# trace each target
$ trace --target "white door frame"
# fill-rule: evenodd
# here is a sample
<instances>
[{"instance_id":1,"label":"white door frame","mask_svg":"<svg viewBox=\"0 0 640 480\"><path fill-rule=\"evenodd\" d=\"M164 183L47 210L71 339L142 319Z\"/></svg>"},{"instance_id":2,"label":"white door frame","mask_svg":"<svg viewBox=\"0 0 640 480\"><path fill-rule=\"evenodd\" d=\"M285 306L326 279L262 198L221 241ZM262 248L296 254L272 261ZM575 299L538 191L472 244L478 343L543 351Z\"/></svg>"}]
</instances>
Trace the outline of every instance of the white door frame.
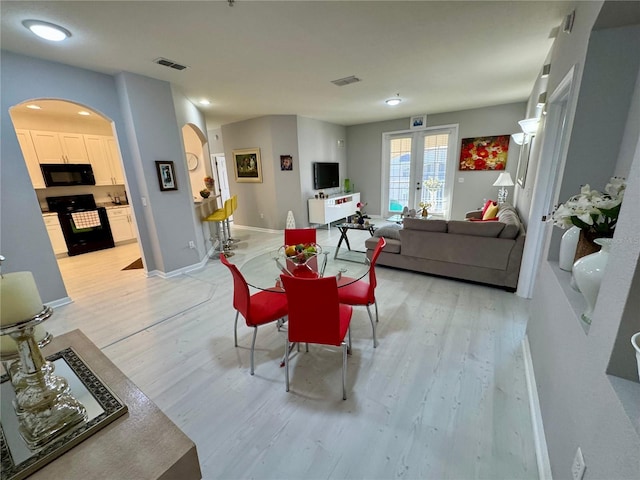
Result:
<instances>
[{"instance_id":1,"label":"white door frame","mask_svg":"<svg viewBox=\"0 0 640 480\"><path fill-rule=\"evenodd\" d=\"M445 181L445 187L444 194L448 201L443 213L444 219L449 219L451 214L452 203L451 199L453 190L453 183L455 179L456 155L456 151L458 139L458 124L446 124L448 125L435 126L423 129L418 131L414 130L406 130L387 132L382 132L381 187L381 214L383 217L389 214L387 207L389 203L389 163L390 157L389 140L394 137L411 136L415 134L422 134L423 138L438 131L448 131L449 135L449 141ZM415 142L412 142L412 161L413 163L416 149ZM410 183L415 182L415 172L412 172ZM409 187L414 189L415 185ZM422 169L420 173L422 176Z\"/></svg>"},{"instance_id":2,"label":"white door frame","mask_svg":"<svg viewBox=\"0 0 640 480\"><path fill-rule=\"evenodd\" d=\"M554 205L557 201L565 164L576 109L578 93L578 66L574 65L555 89L549 98L546 117L542 126L542 146L536 171L535 184L530 212L518 286L516 295L526 298L532 298L539 268L542 260L542 256L550 229L549 219Z\"/></svg>"}]
</instances>

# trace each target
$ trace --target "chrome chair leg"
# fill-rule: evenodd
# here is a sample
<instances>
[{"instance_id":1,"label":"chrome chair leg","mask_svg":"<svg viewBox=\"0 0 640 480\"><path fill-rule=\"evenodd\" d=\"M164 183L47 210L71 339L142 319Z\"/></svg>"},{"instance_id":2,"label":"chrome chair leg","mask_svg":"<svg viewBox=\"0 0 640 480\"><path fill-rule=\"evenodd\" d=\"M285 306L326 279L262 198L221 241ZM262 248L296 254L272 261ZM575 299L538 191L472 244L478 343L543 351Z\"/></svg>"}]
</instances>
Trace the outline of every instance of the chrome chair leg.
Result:
<instances>
[{"instance_id":1,"label":"chrome chair leg","mask_svg":"<svg viewBox=\"0 0 640 480\"><path fill-rule=\"evenodd\" d=\"M371 311L369 305L366 306L372 328L373 338L373 342L374 348L376 348L378 344L376 337L376 328Z\"/></svg>"},{"instance_id":2,"label":"chrome chair leg","mask_svg":"<svg viewBox=\"0 0 640 480\"><path fill-rule=\"evenodd\" d=\"M238 347L237 334L237 326L239 315L239 311L237 311L236 314L235 318L234 331L234 337L235 347Z\"/></svg>"},{"instance_id":3,"label":"chrome chair leg","mask_svg":"<svg viewBox=\"0 0 640 480\"><path fill-rule=\"evenodd\" d=\"M374 300L375 311L376 317L376 323L378 323L378 318L379 320L378 313L377 300Z\"/></svg>"},{"instance_id":4,"label":"chrome chair leg","mask_svg":"<svg viewBox=\"0 0 640 480\"><path fill-rule=\"evenodd\" d=\"M257 334L257 325L256 327L252 327L254 328L254 332L251 349L251 372L250 370L251 375L254 375L254 350Z\"/></svg>"},{"instance_id":5,"label":"chrome chair leg","mask_svg":"<svg viewBox=\"0 0 640 480\"><path fill-rule=\"evenodd\" d=\"M342 382L343 396L343 400L347 400L346 391L346 380L347 358L347 344L344 342L342 342L342 350L343 356L342 354L343 359L342 372Z\"/></svg>"},{"instance_id":6,"label":"chrome chair leg","mask_svg":"<svg viewBox=\"0 0 640 480\"><path fill-rule=\"evenodd\" d=\"M285 372L285 376L286 392L289 392L289 356L290 346L288 336L285 340L285 356L284 360Z\"/></svg>"}]
</instances>

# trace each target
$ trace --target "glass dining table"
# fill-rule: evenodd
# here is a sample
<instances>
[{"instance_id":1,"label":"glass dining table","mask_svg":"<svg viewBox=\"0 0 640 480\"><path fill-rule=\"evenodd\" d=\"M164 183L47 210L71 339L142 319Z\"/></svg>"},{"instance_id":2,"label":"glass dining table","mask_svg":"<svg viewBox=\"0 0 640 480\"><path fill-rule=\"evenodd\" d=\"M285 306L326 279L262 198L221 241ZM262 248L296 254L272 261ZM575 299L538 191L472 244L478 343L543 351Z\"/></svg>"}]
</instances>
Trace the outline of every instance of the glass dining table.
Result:
<instances>
[{"instance_id":1,"label":"glass dining table","mask_svg":"<svg viewBox=\"0 0 640 480\"><path fill-rule=\"evenodd\" d=\"M262 290L272 289L279 284L281 274L305 277L319 277L338 276L338 287L343 287L361 279L368 274L370 266L369 261L364 253L341 248L336 252L336 246L322 247L322 251L308 261L305 266L297 265L287 258L282 249L268 251L253 257L244 262L239 268L247 283L252 287Z\"/></svg>"}]
</instances>

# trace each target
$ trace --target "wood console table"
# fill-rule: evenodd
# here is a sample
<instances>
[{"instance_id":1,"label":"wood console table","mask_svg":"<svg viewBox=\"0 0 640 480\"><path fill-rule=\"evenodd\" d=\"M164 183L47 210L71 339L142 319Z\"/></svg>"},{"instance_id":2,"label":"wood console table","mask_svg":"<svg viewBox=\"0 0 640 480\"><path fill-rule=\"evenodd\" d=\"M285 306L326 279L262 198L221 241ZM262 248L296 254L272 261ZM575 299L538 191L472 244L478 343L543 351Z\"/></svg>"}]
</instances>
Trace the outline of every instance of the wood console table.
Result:
<instances>
[{"instance_id":1,"label":"wood console table","mask_svg":"<svg viewBox=\"0 0 640 480\"><path fill-rule=\"evenodd\" d=\"M31 475L28 479L97 479L161 479L165 480L176 479L185 480L202 478L195 444L148 398L78 329L52 339L52 342L42 350L45 357L71 346L91 369L128 407L127 413Z\"/></svg>"}]
</instances>

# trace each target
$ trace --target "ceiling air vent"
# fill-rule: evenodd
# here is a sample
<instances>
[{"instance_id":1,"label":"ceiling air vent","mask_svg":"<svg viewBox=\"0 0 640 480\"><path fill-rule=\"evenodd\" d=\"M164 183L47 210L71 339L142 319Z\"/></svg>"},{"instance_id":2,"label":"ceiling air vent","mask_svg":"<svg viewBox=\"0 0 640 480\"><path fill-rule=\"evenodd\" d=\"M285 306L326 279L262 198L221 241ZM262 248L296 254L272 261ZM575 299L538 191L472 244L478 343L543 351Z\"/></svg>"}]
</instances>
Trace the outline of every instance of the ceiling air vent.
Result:
<instances>
[{"instance_id":1,"label":"ceiling air vent","mask_svg":"<svg viewBox=\"0 0 640 480\"><path fill-rule=\"evenodd\" d=\"M179 64L171 60L170 60L161 57L154 60L155 63L171 68L178 70L183 70L189 67Z\"/></svg>"},{"instance_id":2,"label":"ceiling air vent","mask_svg":"<svg viewBox=\"0 0 640 480\"><path fill-rule=\"evenodd\" d=\"M348 77L347 77L331 81L334 85L339 86L345 86L354 83L360 82L362 80L354 76L350 76Z\"/></svg>"}]
</instances>

